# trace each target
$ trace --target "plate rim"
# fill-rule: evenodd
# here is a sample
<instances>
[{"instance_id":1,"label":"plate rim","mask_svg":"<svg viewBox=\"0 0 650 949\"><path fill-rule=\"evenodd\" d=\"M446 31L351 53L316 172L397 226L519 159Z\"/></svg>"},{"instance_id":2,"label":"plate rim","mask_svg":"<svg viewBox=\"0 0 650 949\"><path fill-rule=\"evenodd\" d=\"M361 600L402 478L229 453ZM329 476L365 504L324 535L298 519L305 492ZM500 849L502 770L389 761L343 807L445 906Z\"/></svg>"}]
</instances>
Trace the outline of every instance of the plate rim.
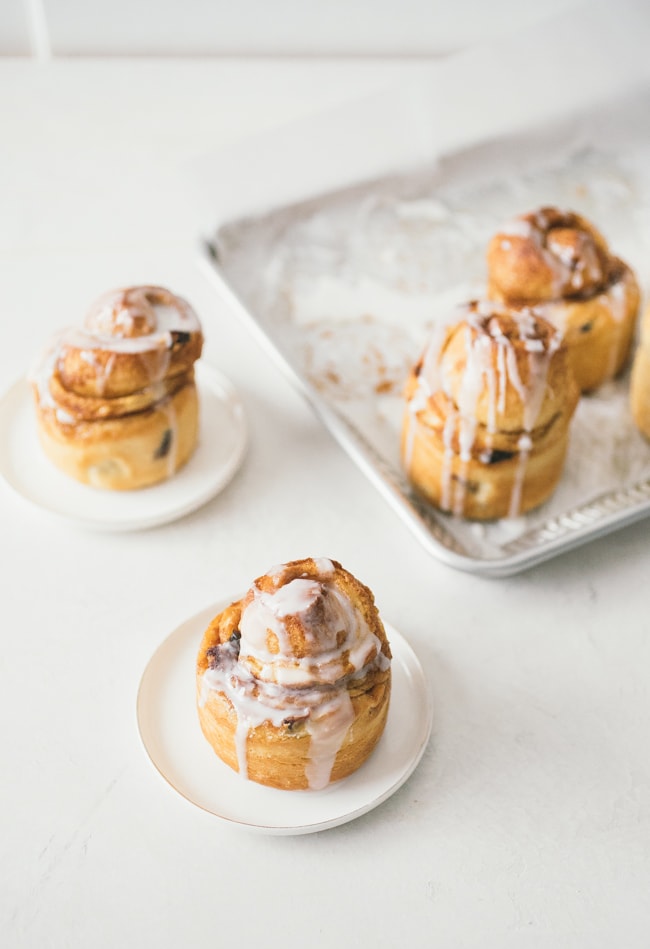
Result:
<instances>
[{"instance_id":1,"label":"plate rim","mask_svg":"<svg viewBox=\"0 0 650 949\"><path fill-rule=\"evenodd\" d=\"M167 786L177 793L184 801L225 825L246 831L275 836L296 836L328 830L352 821L381 805L406 783L418 766L429 744L433 728L434 711L431 688L419 657L408 640L389 621L381 620L387 632L390 645L400 655L402 667L416 673L419 679L424 724L418 735L417 745L406 766L401 770L397 779L379 794L360 806L331 818L309 823L272 825L233 818L217 812L194 800L165 774L150 751L143 733L142 710L148 675L163 650L174 640L190 636L200 624L207 624L211 618L243 594L223 597L193 614L182 621L159 642L146 663L138 684L135 705L136 727L141 745L147 759L155 771ZM311 794L336 794L337 786L336 782L322 791L301 792ZM258 784L259 792L285 793ZM224 769L228 767L215 756L217 761ZM406 655L408 662L403 661Z\"/></svg>"},{"instance_id":2,"label":"plate rim","mask_svg":"<svg viewBox=\"0 0 650 949\"><path fill-rule=\"evenodd\" d=\"M22 490L16 480L8 476L5 462L9 452L6 446L0 451L0 479L22 501L54 518L84 529L110 533L123 533L146 530L175 521L198 509L222 491L230 482L242 464L249 440L248 424L242 400L230 379L221 370L201 360L195 367L200 396L202 388L207 389L224 404L231 416L236 437L235 445L218 479L212 481L183 501L146 515L115 521L105 518L71 514L45 503ZM2 412L13 397L23 408L29 400L30 385L28 375L22 374L0 393L0 433L11 431L12 421L3 421ZM141 489L137 493L163 488L168 484L175 486L173 477L166 482ZM200 441L195 453L202 451ZM68 480L74 489L74 478ZM120 492L110 492L111 496L117 496ZM89 487L79 483L78 488ZM182 477L182 469L177 474ZM127 492L130 496L136 492Z\"/></svg>"}]
</instances>

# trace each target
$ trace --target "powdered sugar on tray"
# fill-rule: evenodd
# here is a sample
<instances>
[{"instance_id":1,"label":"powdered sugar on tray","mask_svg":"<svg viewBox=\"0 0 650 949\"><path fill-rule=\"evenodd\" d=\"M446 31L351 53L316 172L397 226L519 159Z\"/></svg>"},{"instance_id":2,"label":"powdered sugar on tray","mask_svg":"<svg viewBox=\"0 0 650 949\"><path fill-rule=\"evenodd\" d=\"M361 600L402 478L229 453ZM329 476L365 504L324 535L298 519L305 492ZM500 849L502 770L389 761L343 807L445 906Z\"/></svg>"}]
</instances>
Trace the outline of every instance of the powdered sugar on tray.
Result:
<instances>
[{"instance_id":1,"label":"powdered sugar on tray","mask_svg":"<svg viewBox=\"0 0 650 949\"><path fill-rule=\"evenodd\" d=\"M454 319L456 306L483 294L486 276L485 250L492 233L512 216L545 204L577 211L596 223L614 251L636 270L645 296L650 280L650 144L644 141L642 118L650 107L646 98L629 106L628 114L617 112L505 142L490 143L448 158L417 173L358 186L255 219L224 225L216 240L222 272L274 345L323 400L346 418L402 482L399 458L403 384L429 337ZM440 515L445 527L473 557L498 557L505 544L590 500L650 476L650 446L635 429L628 407L629 373L594 394L582 397L572 424L569 451L561 482L553 497L537 511L520 518L482 525Z\"/></svg>"}]
</instances>

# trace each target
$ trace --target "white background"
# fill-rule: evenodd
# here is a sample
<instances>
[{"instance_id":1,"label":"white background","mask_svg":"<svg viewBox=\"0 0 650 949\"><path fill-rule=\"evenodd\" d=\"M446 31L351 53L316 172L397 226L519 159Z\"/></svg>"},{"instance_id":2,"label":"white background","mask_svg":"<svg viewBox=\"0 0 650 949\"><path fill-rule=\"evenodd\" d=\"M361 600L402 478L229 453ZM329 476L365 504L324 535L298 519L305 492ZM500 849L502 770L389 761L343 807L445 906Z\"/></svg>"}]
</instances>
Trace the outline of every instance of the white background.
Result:
<instances>
[{"instance_id":1,"label":"white background","mask_svg":"<svg viewBox=\"0 0 650 949\"><path fill-rule=\"evenodd\" d=\"M510 0L376 0L237 0L111 0L4 0L0 6L0 55L110 55L133 54L190 55L440 55L526 27L577 5L577 0L547 0L543 4Z\"/></svg>"},{"instance_id":2,"label":"white background","mask_svg":"<svg viewBox=\"0 0 650 949\"><path fill-rule=\"evenodd\" d=\"M130 11L147 7L115 0L110 34L92 4L45 4L46 21L36 18L39 57L0 60L0 390L24 374L49 333L80 318L91 299L110 287L140 282L166 284L192 301L206 328L205 360L228 375L242 395L251 431L244 467L225 491L196 513L161 528L123 535L94 533L48 517L0 484L0 945L9 949L108 949L147 946L304 948L538 949L647 949L650 926L650 655L648 522L640 523L507 580L484 580L448 569L423 550L216 295L195 265L199 210L187 198L186 162L259 132L401 82L436 86L435 63L397 59L121 58L65 55L113 51L118 19L125 27L120 53L145 39L159 53L172 35L167 4L148 24ZM435 699L434 734L419 768L395 797L355 822L311 837L273 838L239 832L182 801L155 773L139 744L134 707L140 677L152 653L171 630L209 603L239 591L273 563L310 555L335 557L373 589L379 608L417 650ZM518 26L540 14L537 4L421 5L409 15L409 40L395 30L396 52L447 50L486 31L511 30L520 68L492 113L476 93L485 83L487 55L465 69L461 110L444 89L437 98L444 129L465 135L503 128L509 117L527 112L529 94ZM5 52L31 52L26 6L0 5ZM575 47L582 90L590 86L590 42L607 50L609 30L587 37L586 19ZM548 109L565 100L567 70L539 69ZM228 45L237 39L246 6L228 5ZM217 23L205 29L193 10L194 43L218 43ZM595 90L628 65L622 57L592 77ZM367 36L377 50L387 39L368 11ZM250 182L234 173L228 189L246 196ZM272 15L270 3L258 6L259 36ZM174 52L188 52L190 37L178 28ZM440 32L419 28L435 12ZM551 43L541 51L551 65L559 47ZM344 45L348 31L339 19L337 40ZM497 59L505 74L516 58ZM618 34L627 21L615 6ZM508 8L508 17L495 23L495 10ZM219 9L204 3L204 17Z\"/></svg>"}]
</instances>

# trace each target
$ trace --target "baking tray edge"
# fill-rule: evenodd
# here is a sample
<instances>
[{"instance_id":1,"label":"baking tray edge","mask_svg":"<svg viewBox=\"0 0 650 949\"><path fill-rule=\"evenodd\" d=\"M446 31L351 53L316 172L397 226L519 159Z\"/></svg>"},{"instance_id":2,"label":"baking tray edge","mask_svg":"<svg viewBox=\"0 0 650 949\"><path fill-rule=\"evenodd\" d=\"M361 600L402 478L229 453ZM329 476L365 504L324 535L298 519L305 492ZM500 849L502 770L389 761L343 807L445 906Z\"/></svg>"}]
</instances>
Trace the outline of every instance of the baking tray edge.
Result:
<instances>
[{"instance_id":1,"label":"baking tray edge","mask_svg":"<svg viewBox=\"0 0 650 949\"><path fill-rule=\"evenodd\" d=\"M447 566L475 575L497 578L511 576L588 542L642 519L650 514L650 478L604 494L554 518L503 546L503 556L481 558L469 555L458 541L448 532L436 513L409 491L405 478L390 467L357 428L323 398L283 355L230 284L221 269L212 242L205 238L200 244L199 267L226 304L243 323L289 381L301 394L330 433L362 471L429 553Z\"/></svg>"}]
</instances>

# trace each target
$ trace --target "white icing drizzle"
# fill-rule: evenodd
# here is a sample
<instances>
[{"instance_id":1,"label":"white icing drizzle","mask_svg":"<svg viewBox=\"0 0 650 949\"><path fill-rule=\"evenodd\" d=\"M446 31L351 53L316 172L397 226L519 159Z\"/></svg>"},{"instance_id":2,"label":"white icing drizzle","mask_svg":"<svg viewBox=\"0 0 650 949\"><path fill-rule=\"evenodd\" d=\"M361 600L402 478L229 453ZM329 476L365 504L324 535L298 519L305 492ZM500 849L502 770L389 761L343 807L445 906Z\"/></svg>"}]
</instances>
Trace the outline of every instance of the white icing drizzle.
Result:
<instances>
[{"instance_id":1,"label":"white icing drizzle","mask_svg":"<svg viewBox=\"0 0 650 949\"><path fill-rule=\"evenodd\" d=\"M475 428L475 409L485 383L494 393L494 387L489 384L492 372L490 339L483 335L475 336L475 327L468 322L464 330L465 342L466 364L456 402L457 407L462 417L470 420L466 438L460 437L460 454L463 459L469 457L473 443ZM443 374L442 380L443 389L448 396L453 397L452 388L452 380Z\"/></svg>"},{"instance_id":2,"label":"white icing drizzle","mask_svg":"<svg viewBox=\"0 0 650 949\"><path fill-rule=\"evenodd\" d=\"M334 574L335 570L333 562L328 558L314 558L313 561L316 569L322 576Z\"/></svg>"},{"instance_id":3,"label":"white icing drizzle","mask_svg":"<svg viewBox=\"0 0 650 949\"><path fill-rule=\"evenodd\" d=\"M530 238L533 234L533 224L528 220L521 218L513 218L498 229L500 234L508 236L515 236L525 238ZM510 249L511 244L508 240L506 249Z\"/></svg>"},{"instance_id":4,"label":"white icing drizzle","mask_svg":"<svg viewBox=\"0 0 650 949\"><path fill-rule=\"evenodd\" d=\"M240 662L260 669L258 676L263 680L298 689L310 684L315 678L324 683L336 683L345 673L349 663L357 670L366 665L379 648L363 617L335 585L305 578L295 578L272 593L256 589L252 600L243 612L240 627L241 633ZM302 634L309 645L308 655L299 658L294 654L285 621L289 617L299 617ZM318 611L314 613L313 608L318 602ZM344 633L342 643L336 641Z\"/></svg>"},{"instance_id":5,"label":"white icing drizzle","mask_svg":"<svg viewBox=\"0 0 650 949\"><path fill-rule=\"evenodd\" d=\"M99 397L103 396L117 356L124 354L144 358L153 351L159 351L159 375L164 378L169 364L175 333L201 332L200 322L192 307L184 300L161 288L144 286L110 291L99 298L89 309L83 328L70 327L55 333L30 370L29 379L35 386L41 407L53 410L60 424L74 425L77 419L57 405L50 389L50 381L68 349L78 349L81 360L93 367ZM176 424L173 409L169 405L170 428L175 437ZM135 331L136 320L140 320L140 335L127 335ZM170 454L169 464L175 468L175 448ZM109 352L108 360L99 359L99 352ZM178 444L174 436L173 445Z\"/></svg>"},{"instance_id":6,"label":"white icing drizzle","mask_svg":"<svg viewBox=\"0 0 650 949\"><path fill-rule=\"evenodd\" d=\"M74 338L78 341L70 343L81 349L99 348L120 353L138 353L157 348L167 348L172 345L174 332L197 332L201 329L198 317L187 301L161 288L144 286L109 291L98 298L88 311L85 321L85 330L75 331Z\"/></svg>"},{"instance_id":7,"label":"white icing drizzle","mask_svg":"<svg viewBox=\"0 0 650 949\"><path fill-rule=\"evenodd\" d=\"M497 372L500 379L505 378L506 368L506 349L504 346L500 346L497 351ZM506 400L506 386L501 385L499 388L498 402L496 403L499 414L503 414L505 412Z\"/></svg>"},{"instance_id":8,"label":"white icing drizzle","mask_svg":"<svg viewBox=\"0 0 650 949\"><path fill-rule=\"evenodd\" d=\"M200 702L205 703L211 690L222 692L230 701L237 715L235 742L240 775L247 776L247 742L250 731L266 722L278 727L288 720L302 720L311 738L306 775L310 789L319 789L328 785L334 762L354 717L347 684L351 679L364 677L373 668L385 671L390 661L382 654L380 641L370 630L363 616L337 587L326 579L336 570L330 560L322 558L315 562L321 565L324 581L300 576L280 586L286 567L275 567L268 573L277 589L268 593L254 586L252 598L241 614L238 656L229 644L220 647L218 665L203 672ZM300 626L308 656L296 657L287 626L289 618Z\"/></svg>"},{"instance_id":9,"label":"white icing drizzle","mask_svg":"<svg viewBox=\"0 0 650 949\"><path fill-rule=\"evenodd\" d=\"M327 786L337 754L354 719L353 705L347 691L342 691L329 701L317 706L307 720L307 729L311 735L310 758L305 770L310 789L321 789Z\"/></svg>"},{"instance_id":10,"label":"white icing drizzle","mask_svg":"<svg viewBox=\"0 0 650 949\"><path fill-rule=\"evenodd\" d=\"M441 475L441 507L458 515L463 514L467 465L475 453L478 422L476 408L480 398L487 393L486 452L488 457L494 434L498 431L498 416L504 414L509 384L515 389L522 404L522 425L524 432L517 445L518 459L509 508L509 516L514 517L519 513L523 484L532 446L530 435L534 429L546 395L549 364L552 357L562 343L560 332L554 333L547 344L538 336L535 318L542 313L534 309L517 310L518 342L522 344L527 357L526 383L522 380L517 353L512 341L505 335L491 303L487 300L465 307L464 347L465 361L460 387L452 376L453 367L446 368L443 359L439 382L450 404L443 428L443 461ZM410 430L417 425L417 415L426 405L434 385L430 344L426 351L416 389L409 402L407 416L409 427L404 455L405 468L409 471L412 449L412 436ZM460 462L459 476L454 479L452 462L456 456ZM514 226L527 230L531 228L530 222L517 221ZM454 448L454 434L458 435L458 450Z\"/></svg>"}]
</instances>

